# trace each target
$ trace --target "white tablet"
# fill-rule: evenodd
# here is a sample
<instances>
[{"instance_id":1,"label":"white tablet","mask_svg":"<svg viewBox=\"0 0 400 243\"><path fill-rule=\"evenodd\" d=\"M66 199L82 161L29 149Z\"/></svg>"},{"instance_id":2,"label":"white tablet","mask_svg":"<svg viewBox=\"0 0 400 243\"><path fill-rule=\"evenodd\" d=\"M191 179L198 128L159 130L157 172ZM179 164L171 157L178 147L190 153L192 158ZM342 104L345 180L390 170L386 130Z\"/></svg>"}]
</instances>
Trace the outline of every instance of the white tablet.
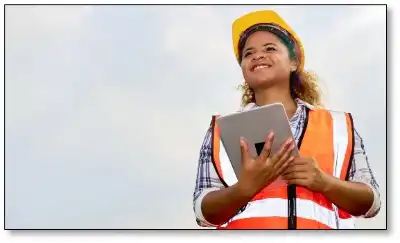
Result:
<instances>
[{"instance_id":1,"label":"white tablet","mask_svg":"<svg viewBox=\"0 0 400 243\"><path fill-rule=\"evenodd\" d=\"M271 152L271 156L279 150L282 143L283 143L290 137L294 138L290 126L283 104L279 103L276 103L244 111L218 117L216 121L219 125L221 141L231 162L234 171L237 178L239 174L241 166L241 160L240 137L242 136L247 139L249 146L249 151L253 156L257 156L261 151L264 145L267 136L270 130L274 132L274 139ZM292 153L295 157L300 154L296 146Z\"/></svg>"}]
</instances>

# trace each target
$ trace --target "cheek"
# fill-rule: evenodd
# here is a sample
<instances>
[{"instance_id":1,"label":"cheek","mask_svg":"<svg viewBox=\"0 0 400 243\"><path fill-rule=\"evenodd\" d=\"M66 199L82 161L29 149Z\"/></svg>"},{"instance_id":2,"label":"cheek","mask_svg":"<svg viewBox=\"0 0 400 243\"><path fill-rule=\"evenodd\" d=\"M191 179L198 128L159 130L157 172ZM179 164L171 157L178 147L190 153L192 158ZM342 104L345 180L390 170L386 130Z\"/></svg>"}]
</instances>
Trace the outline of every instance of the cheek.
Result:
<instances>
[{"instance_id":1,"label":"cheek","mask_svg":"<svg viewBox=\"0 0 400 243\"><path fill-rule=\"evenodd\" d=\"M278 57L276 61L278 65L281 70L290 70L291 65L291 61L285 56L281 57Z\"/></svg>"},{"instance_id":2,"label":"cheek","mask_svg":"<svg viewBox=\"0 0 400 243\"><path fill-rule=\"evenodd\" d=\"M247 66L249 66L244 62L242 62L241 65L241 69L242 73L245 78L248 76L248 70Z\"/></svg>"}]
</instances>

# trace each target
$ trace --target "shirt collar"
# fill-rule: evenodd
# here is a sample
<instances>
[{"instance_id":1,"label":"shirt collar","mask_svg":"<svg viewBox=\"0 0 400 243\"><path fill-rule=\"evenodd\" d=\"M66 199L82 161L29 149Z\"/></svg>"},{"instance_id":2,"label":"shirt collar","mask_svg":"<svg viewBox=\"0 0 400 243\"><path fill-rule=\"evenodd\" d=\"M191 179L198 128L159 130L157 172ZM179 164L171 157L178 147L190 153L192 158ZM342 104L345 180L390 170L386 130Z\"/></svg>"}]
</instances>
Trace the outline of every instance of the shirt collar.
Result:
<instances>
[{"instance_id":1,"label":"shirt collar","mask_svg":"<svg viewBox=\"0 0 400 243\"><path fill-rule=\"evenodd\" d=\"M295 98L295 102L296 102L298 106L302 106L306 107L311 110L314 110L315 108L314 106L298 98ZM256 104L252 102L252 103L247 104L241 111L245 111L250 110L257 107L257 105Z\"/></svg>"},{"instance_id":2,"label":"shirt collar","mask_svg":"<svg viewBox=\"0 0 400 243\"><path fill-rule=\"evenodd\" d=\"M295 100L298 105L301 106L307 107L307 108L311 110L315 110L316 109L315 106L312 105L298 98L295 99Z\"/></svg>"}]
</instances>

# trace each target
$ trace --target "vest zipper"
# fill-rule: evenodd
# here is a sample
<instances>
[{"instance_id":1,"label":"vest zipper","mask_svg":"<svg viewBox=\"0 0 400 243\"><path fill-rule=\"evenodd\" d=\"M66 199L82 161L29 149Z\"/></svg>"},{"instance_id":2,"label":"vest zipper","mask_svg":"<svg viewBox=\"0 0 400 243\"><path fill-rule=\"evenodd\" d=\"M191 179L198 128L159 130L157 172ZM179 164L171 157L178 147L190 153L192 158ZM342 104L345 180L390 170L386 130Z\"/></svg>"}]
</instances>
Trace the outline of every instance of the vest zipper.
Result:
<instances>
[{"instance_id":1,"label":"vest zipper","mask_svg":"<svg viewBox=\"0 0 400 243\"><path fill-rule=\"evenodd\" d=\"M297 223L296 204L296 185L289 185L287 189L288 197L288 229L291 230L296 229L297 227Z\"/></svg>"},{"instance_id":2,"label":"vest zipper","mask_svg":"<svg viewBox=\"0 0 400 243\"><path fill-rule=\"evenodd\" d=\"M288 185L287 191L288 197L288 229L290 230L297 229L297 222L296 201L296 185ZM309 113L310 109L307 107L305 107L305 113L306 111L305 117L304 126L301 134L298 141L298 148L300 151L301 144L305 134L308 125Z\"/></svg>"}]
</instances>

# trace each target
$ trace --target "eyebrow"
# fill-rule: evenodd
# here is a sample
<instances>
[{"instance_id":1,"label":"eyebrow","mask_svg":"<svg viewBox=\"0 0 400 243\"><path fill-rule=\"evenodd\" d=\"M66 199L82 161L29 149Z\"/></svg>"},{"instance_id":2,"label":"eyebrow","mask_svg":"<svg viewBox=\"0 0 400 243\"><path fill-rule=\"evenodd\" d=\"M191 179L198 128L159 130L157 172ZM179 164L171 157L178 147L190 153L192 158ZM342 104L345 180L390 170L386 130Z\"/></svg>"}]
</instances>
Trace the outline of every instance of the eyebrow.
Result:
<instances>
[{"instance_id":1,"label":"eyebrow","mask_svg":"<svg viewBox=\"0 0 400 243\"><path fill-rule=\"evenodd\" d=\"M249 47L245 49L244 49L243 53L248 52L246 51L252 50L255 48L253 47ZM276 44L272 43L267 43L262 46L264 47L270 45L278 46Z\"/></svg>"}]
</instances>

